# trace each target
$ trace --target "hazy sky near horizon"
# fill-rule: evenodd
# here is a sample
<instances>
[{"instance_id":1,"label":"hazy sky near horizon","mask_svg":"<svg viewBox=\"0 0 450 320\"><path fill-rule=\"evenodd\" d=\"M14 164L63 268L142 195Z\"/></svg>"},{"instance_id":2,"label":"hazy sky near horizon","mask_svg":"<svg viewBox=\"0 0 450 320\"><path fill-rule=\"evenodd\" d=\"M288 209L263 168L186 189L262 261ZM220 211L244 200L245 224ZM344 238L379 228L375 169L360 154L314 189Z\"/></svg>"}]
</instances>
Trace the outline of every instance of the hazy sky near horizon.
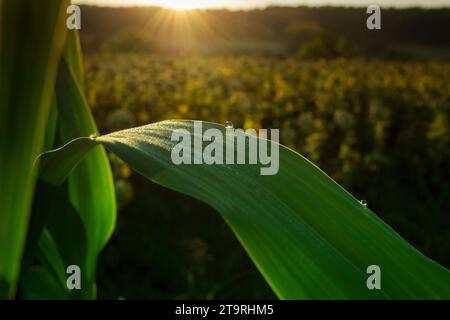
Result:
<instances>
[{"instance_id":1,"label":"hazy sky near horizon","mask_svg":"<svg viewBox=\"0 0 450 320\"><path fill-rule=\"evenodd\" d=\"M203 8L218 8L241 9L261 8L270 5L287 5L291 6L304 5L318 5L363 6L367 6L371 4L377 4L381 7L409 7L413 6L428 7L450 7L450 0L424 0L420 1L414 0L329 0L76 0L75 3L82 4L87 4L107 6L124 6L147 5L151 5L182 9Z\"/></svg>"}]
</instances>

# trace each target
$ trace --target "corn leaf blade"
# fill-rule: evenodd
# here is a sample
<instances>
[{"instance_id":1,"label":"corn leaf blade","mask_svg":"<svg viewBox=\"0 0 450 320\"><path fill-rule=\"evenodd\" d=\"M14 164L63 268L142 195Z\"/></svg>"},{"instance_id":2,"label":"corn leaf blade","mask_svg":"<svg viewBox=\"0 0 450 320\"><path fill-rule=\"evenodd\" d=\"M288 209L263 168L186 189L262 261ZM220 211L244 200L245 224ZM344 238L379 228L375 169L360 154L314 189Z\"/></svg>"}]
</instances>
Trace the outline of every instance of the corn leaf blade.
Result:
<instances>
[{"instance_id":1,"label":"corn leaf blade","mask_svg":"<svg viewBox=\"0 0 450 320\"><path fill-rule=\"evenodd\" d=\"M93 282L95 278L96 260L99 253L111 235L115 226L116 210L116 205L112 174L106 153L103 147L94 150L83 158L69 175L68 180L70 201L83 221L87 239L86 276L89 282ZM67 38L66 45L64 49L64 56L59 67L56 85L56 94L59 118L60 140L64 143L81 136L86 136L98 134L97 128L84 96L81 54L77 31L69 31ZM79 146L84 146L81 142Z\"/></svg>"},{"instance_id":2,"label":"corn leaf blade","mask_svg":"<svg viewBox=\"0 0 450 320\"><path fill-rule=\"evenodd\" d=\"M274 291L282 299L448 299L450 295L450 275L448 270L424 256L410 245L371 211L309 161L290 149L280 146L280 168L278 174L273 176L261 176L257 165L174 165L171 160L171 151L175 144L171 139L172 131L181 128L187 130L194 136L193 121L165 121L141 127L125 130L99 137L95 140L115 153L140 173L152 181L205 202L217 209L232 229ZM370 290L366 287L367 267L374 264L380 266L382 273L382 290ZM224 126L203 122L204 129L215 128L224 131ZM76 154L68 146L58 152Z\"/></svg>"},{"instance_id":3,"label":"corn leaf blade","mask_svg":"<svg viewBox=\"0 0 450 320\"><path fill-rule=\"evenodd\" d=\"M36 174L33 162L37 155L42 152L46 124L50 108L57 65L64 44L65 32L65 10L70 1L50 0L43 6L40 2L17 0L15 1L1 1L0 6L0 29L1 33L0 68L1 76L0 87L0 200L2 207L0 214L0 297L12 297L15 291L26 234Z\"/></svg>"}]
</instances>

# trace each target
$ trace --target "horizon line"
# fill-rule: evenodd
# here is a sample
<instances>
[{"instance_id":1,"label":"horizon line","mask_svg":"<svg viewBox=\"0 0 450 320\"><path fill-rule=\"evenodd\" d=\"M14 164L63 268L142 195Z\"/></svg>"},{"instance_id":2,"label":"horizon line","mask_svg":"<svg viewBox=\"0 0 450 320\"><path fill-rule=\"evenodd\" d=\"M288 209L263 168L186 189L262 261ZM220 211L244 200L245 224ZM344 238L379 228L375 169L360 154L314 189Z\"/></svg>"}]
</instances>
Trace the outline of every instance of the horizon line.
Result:
<instances>
[{"instance_id":1,"label":"horizon line","mask_svg":"<svg viewBox=\"0 0 450 320\"><path fill-rule=\"evenodd\" d=\"M244 5L214 5L203 7L188 9L185 11L204 10L217 10L242 11L263 10L269 8L279 7L280 8L300 8L304 7L311 8L331 7L340 8L366 8L368 4L351 4L347 1L342 1L342 3L321 3L313 4L307 1L309 3L304 2L300 3L268 3L261 5L252 5L248 6ZM156 4L146 3L140 3L138 2L129 4L116 2L108 3L108 0L75 0L74 4L107 8L158 8L172 10L171 8ZM378 5L383 9L433 9L450 9L450 2L445 3L436 1L431 3L424 4L416 3L393 3L382 5Z\"/></svg>"}]
</instances>

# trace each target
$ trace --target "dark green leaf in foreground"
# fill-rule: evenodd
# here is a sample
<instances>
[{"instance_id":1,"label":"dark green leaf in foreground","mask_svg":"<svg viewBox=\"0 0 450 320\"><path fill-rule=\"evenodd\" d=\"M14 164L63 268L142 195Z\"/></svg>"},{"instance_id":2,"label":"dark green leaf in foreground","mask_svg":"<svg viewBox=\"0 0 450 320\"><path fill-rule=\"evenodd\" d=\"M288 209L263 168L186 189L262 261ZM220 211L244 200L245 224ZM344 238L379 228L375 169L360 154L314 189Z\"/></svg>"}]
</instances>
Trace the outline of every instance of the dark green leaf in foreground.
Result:
<instances>
[{"instance_id":1,"label":"dark green leaf in foreground","mask_svg":"<svg viewBox=\"0 0 450 320\"><path fill-rule=\"evenodd\" d=\"M50 109L57 66L64 43L65 35L65 11L69 3L68 0L53 0L44 2L38 1L12 0L14 1L0 1L0 202L1 206L0 215L0 298L14 297L26 235L36 176L32 161L42 152L47 121Z\"/></svg>"},{"instance_id":2,"label":"dark green leaf in foreground","mask_svg":"<svg viewBox=\"0 0 450 320\"><path fill-rule=\"evenodd\" d=\"M45 268L38 266L32 266L24 275L23 282L27 284L27 286L23 290L21 294L24 299L34 299L38 300L57 299L55 300L63 299L67 299L70 297L68 292L61 290L61 285L56 281L54 277L51 277Z\"/></svg>"},{"instance_id":3,"label":"dark green leaf in foreground","mask_svg":"<svg viewBox=\"0 0 450 320\"><path fill-rule=\"evenodd\" d=\"M95 139L112 151L150 180L208 203L221 213L270 285L280 298L291 299L437 299L450 298L450 272L418 252L372 212L309 161L286 147L280 146L280 162L278 175L261 176L258 165L174 165L171 160L171 151L175 143L171 141L172 131L182 128L188 130L194 136L193 121L166 121L145 126L117 132ZM366 270L369 265L378 265L381 269L381 290L368 290L366 286L367 275ZM73 143L50 155L57 166L56 157L78 156L76 148L72 150ZM224 126L203 122L203 129L216 128L224 132ZM55 171L47 172L44 178L48 181L60 179ZM41 159L45 166L47 154ZM258 139L250 135L248 139Z\"/></svg>"}]
</instances>

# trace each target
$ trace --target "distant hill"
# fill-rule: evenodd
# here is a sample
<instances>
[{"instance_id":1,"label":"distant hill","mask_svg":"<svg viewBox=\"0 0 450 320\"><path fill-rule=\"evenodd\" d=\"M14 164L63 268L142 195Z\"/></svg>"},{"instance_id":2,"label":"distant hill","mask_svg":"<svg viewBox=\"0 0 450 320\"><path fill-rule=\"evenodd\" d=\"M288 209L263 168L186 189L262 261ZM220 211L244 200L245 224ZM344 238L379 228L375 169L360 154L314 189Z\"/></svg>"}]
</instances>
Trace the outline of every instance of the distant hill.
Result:
<instances>
[{"instance_id":1,"label":"distant hill","mask_svg":"<svg viewBox=\"0 0 450 320\"><path fill-rule=\"evenodd\" d=\"M357 55L402 58L450 58L450 9L382 9L382 30L371 31L366 28L367 15L364 8L316 7L270 7L266 9L246 11L210 10L198 10L186 13L176 13L170 10L155 7L137 8L111 8L83 6L81 35L83 48L86 52L95 52L99 50L151 52L169 54L224 54L303 55L307 57L323 56L328 57Z\"/></svg>"}]
</instances>

